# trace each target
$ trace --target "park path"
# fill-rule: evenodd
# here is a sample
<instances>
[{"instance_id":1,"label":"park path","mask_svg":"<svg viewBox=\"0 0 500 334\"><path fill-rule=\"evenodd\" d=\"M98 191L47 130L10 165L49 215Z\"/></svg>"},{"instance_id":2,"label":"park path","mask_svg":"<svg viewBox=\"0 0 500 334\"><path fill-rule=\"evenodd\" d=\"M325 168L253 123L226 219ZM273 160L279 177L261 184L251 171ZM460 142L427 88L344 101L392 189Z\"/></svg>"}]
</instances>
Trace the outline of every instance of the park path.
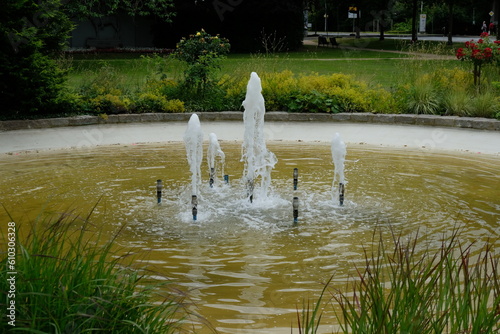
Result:
<instances>
[{"instance_id":1,"label":"park path","mask_svg":"<svg viewBox=\"0 0 500 334\"><path fill-rule=\"evenodd\" d=\"M344 46L340 43L339 49L347 51L370 51L377 52L392 53L396 55L407 55L407 58L398 57L390 58L379 58L382 59L396 59L401 60L408 59L408 60L417 58L421 59L434 60L453 60L457 58L455 56L447 55L439 55L427 53L405 51L389 50L374 49L366 47L358 47ZM311 58L306 60L332 61L351 60L377 60L377 58ZM318 46L317 37L303 39L303 45L311 45L323 48L331 46Z\"/></svg>"}]
</instances>

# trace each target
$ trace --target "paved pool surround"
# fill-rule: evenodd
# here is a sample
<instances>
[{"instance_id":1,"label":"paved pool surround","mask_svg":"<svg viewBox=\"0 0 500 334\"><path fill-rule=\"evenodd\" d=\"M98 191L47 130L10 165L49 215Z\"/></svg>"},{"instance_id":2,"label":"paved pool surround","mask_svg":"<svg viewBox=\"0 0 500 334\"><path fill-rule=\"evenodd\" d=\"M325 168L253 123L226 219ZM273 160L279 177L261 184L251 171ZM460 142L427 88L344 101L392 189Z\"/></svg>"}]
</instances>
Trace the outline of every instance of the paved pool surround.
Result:
<instances>
[{"instance_id":1,"label":"paved pool surround","mask_svg":"<svg viewBox=\"0 0 500 334\"><path fill-rule=\"evenodd\" d=\"M412 148L426 150L437 150L460 151L500 155L500 121L495 119L447 116L398 114L346 113L330 114L306 113L267 112L265 116L266 120L266 140L272 141L330 142L336 132L340 133L344 141L349 144L365 144L398 148ZM8 153L24 151L89 147L89 146L181 141L191 113L147 113L137 114L109 115L105 117L95 116L85 116L32 120L16 120L0 122L0 153ZM211 132L216 133L219 140L243 140L243 112L226 111L228 112L197 112L206 137Z\"/></svg>"},{"instance_id":2,"label":"paved pool surround","mask_svg":"<svg viewBox=\"0 0 500 334\"><path fill-rule=\"evenodd\" d=\"M448 127L465 128L500 131L500 121L488 118L448 116L404 114L345 113L299 113L277 112L266 112L266 121L303 122L307 121L326 122L344 122L386 124L418 125ZM159 122L188 121L192 113L146 113L142 114L130 114L108 115L104 117L88 115L64 118L58 118L31 120L16 120L0 122L0 131L28 129L36 129L73 126L146 122ZM201 121L243 121L243 112L225 111L223 112L197 112Z\"/></svg>"}]
</instances>

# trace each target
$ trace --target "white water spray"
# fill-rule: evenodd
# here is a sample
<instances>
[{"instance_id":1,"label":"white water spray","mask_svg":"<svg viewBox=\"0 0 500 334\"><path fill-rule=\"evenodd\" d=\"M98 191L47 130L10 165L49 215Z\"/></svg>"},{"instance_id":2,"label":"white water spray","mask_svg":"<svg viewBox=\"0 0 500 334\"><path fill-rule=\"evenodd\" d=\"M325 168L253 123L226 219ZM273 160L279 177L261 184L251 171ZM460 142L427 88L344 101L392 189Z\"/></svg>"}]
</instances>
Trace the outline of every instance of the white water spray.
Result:
<instances>
[{"instance_id":1,"label":"white water spray","mask_svg":"<svg viewBox=\"0 0 500 334\"><path fill-rule=\"evenodd\" d=\"M219 158L217 166L220 166L221 171L221 175L224 175L224 171L225 155L221 148L215 133L209 133L209 144L207 152L207 159L209 171L210 179L210 186L217 182L217 178L216 175L218 170L217 169L216 162L217 162L216 158Z\"/></svg>"},{"instance_id":2,"label":"white water spray","mask_svg":"<svg viewBox=\"0 0 500 334\"><path fill-rule=\"evenodd\" d=\"M334 165L334 178L332 186L332 195L335 199L335 193L339 194L340 205L343 205L344 197L344 188L345 182L344 171L344 167L346 152L346 146L337 132L333 137L331 145L332 157Z\"/></svg>"},{"instance_id":3,"label":"white water spray","mask_svg":"<svg viewBox=\"0 0 500 334\"><path fill-rule=\"evenodd\" d=\"M265 101L262 95L262 90L261 81L256 72L252 72L247 87L246 97L243 102L244 110L244 141L242 147L242 159L245 163L244 178L247 185L247 194L251 202L256 189L258 192L258 196L265 199L271 183L271 172L277 162L276 156L267 149L265 141L264 132ZM255 189L255 180L260 177L261 179L260 188Z\"/></svg>"},{"instance_id":4,"label":"white water spray","mask_svg":"<svg viewBox=\"0 0 500 334\"><path fill-rule=\"evenodd\" d=\"M192 195L197 195L201 184L201 165L203 157L202 142L203 144L203 134L201 129L201 125L197 114L193 114L190 118L187 128L184 135L184 140L186 149L187 159L190 167L190 171L192 175Z\"/></svg>"}]
</instances>

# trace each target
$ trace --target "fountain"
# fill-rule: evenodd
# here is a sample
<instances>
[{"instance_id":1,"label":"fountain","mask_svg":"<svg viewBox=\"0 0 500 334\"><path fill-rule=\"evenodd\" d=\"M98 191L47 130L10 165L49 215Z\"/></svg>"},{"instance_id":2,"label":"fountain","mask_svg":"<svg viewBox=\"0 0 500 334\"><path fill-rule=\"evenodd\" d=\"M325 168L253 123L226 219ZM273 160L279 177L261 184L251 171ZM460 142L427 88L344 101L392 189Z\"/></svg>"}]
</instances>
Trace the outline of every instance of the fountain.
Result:
<instances>
[{"instance_id":1,"label":"fountain","mask_svg":"<svg viewBox=\"0 0 500 334\"><path fill-rule=\"evenodd\" d=\"M261 181L258 191L258 197L262 200L266 199L271 182L271 172L277 162L276 156L266 148L264 133L264 126L265 104L262 92L261 81L256 72L252 72L247 87L246 99L243 102L244 110L244 124L245 128L242 149L243 152L241 161L245 162L244 176L247 184L247 196L252 203L254 196L256 179L260 177Z\"/></svg>"},{"instance_id":2,"label":"fountain","mask_svg":"<svg viewBox=\"0 0 500 334\"><path fill-rule=\"evenodd\" d=\"M193 220L197 220L197 211L199 187L201 183L201 165L203 157L203 135L200 122L198 116L194 113L190 118L184 137L187 158L190 168L191 176L192 210Z\"/></svg>"},{"instance_id":3,"label":"fountain","mask_svg":"<svg viewBox=\"0 0 500 334\"><path fill-rule=\"evenodd\" d=\"M107 235L122 227L123 232L117 240L122 248L146 255L152 270L149 279L170 279L170 286L188 292L198 311L221 333L290 333L290 323L296 320L296 306L306 299L314 300L321 293L322 283L335 274L332 289L345 289L345 278L356 275L355 269L364 265L363 253L372 245L374 227L394 231L404 238L417 230L428 247L440 247L444 235L457 226L461 226L466 240L480 242L489 239L496 248L500 247L499 230L500 215L498 181L499 156L466 152L436 152L405 148L397 149L359 143L350 137L349 146L348 200L341 209L343 189L346 147L339 134L331 138L332 129L344 134L339 123L315 123L313 128L324 129L327 136L318 142L290 140L263 142L263 115L248 117L251 111L264 111L258 76L252 74L245 103L245 138L223 137L223 156L216 135L209 135L207 159L203 161L201 124L197 115L192 115L185 130L185 122L168 123L169 129L179 128L178 141L127 144L75 149L0 154L0 166L4 177L0 179L0 202L9 212L0 211L0 222L15 220L22 227L46 212L63 212L79 204L75 211L84 215L92 210L91 222ZM217 176L226 171L241 177L242 185L218 186ZM205 163L213 177L213 188L202 182L201 171L206 172ZM326 324L336 323L336 316L326 308L322 320ZM208 121L202 128L216 132L228 124L216 126ZM266 185L242 190L251 181L258 185L261 177ZM272 171L272 190L270 175L263 176L258 173ZM319 332L335 332L335 328L322 328ZM232 122L231 126L239 130L240 123ZM205 334L198 324L189 324ZM186 212L189 200L193 212ZM186 156L190 172L186 172ZM305 122L301 127L313 126ZM332 176L332 159L335 169ZM164 123L157 126L164 130Z\"/></svg>"},{"instance_id":4,"label":"fountain","mask_svg":"<svg viewBox=\"0 0 500 334\"><path fill-rule=\"evenodd\" d=\"M342 207L344 200L344 188L345 182L344 171L344 167L346 152L346 146L337 132L333 137L331 145L332 157L334 165L334 180L332 186L332 194L339 193L339 203ZM336 184L339 184L337 189Z\"/></svg>"}]
</instances>

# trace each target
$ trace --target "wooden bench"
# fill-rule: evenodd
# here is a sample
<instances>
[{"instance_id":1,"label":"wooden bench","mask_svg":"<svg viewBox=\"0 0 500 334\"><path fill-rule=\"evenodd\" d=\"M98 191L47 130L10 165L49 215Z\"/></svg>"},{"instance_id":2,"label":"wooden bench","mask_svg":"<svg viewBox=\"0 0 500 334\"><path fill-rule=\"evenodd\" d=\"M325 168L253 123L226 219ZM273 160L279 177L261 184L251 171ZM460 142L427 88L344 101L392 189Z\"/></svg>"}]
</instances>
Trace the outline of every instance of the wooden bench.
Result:
<instances>
[{"instance_id":1,"label":"wooden bench","mask_svg":"<svg viewBox=\"0 0 500 334\"><path fill-rule=\"evenodd\" d=\"M319 36L318 39L318 47L322 45L327 46L328 46L328 41L326 37L324 36Z\"/></svg>"},{"instance_id":2,"label":"wooden bench","mask_svg":"<svg viewBox=\"0 0 500 334\"><path fill-rule=\"evenodd\" d=\"M333 48L334 47L339 47L340 44L337 42L336 37L332 37L328 38L325 36L319 36L318 39L318 47L321 46L327 46L331 44Z\"/></svg>"},{"instance_id":3,"label":"wooden bench","mask_svg":"<svg viewBox=\"0 0 500 334\"><path fill-rule=\"evenodd\" d=\"M331 43L332 47L339 47L340 44L337 41L335 37L330 37L329 39L330 41L330 45Z\"/></svg>"}]
</instances>

